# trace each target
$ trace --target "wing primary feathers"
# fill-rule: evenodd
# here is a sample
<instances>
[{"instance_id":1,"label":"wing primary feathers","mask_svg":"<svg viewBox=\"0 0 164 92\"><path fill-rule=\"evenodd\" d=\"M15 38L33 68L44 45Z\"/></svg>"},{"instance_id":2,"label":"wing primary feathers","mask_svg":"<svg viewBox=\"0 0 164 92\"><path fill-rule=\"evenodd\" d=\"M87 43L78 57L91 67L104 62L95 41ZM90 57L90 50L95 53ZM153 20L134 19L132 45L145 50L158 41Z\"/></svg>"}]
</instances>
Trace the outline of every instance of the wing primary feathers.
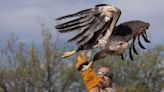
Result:
<instances>
[{"instance_id":1,"label":"wing primary feathers","mask_svg":"<svg viewBox=\"0 0 164 92\"><path fill-rule=\"evenodd\" d=\"M91 18L87 23L84 23L74 26L73 27L60 30L59 32L62 32L60 33L75 31L73 30L78 29L84 27L93 23L95 19L95 17Z\"/></svg>"},{"instance_id":2,"label":"wing primary feathers","mask_svg":"<svg viewBox=\"0 0 164 92\"><path fill-rule=\"evenodd\" d=\"M124 59L124 55L122 53L121 58L123 61Z\"/></svg>"},{"instance_id":3,"label":"wing primary feathers","mask_svg":"<svg viewBox=\"0 0 164 92\"><path fill-rule=\"evenodd\" d=\"M63 30L71 28L78 26L88 24L86 23L92 21L91 18L90 19L83 21L78 21L74 23L70 24L60 25L62 26L58 25L61 26L57 28Z\"/></svg>"},{"instance_id":4,"label":"wing primary feathers","mask_svg":"<svg viewBox=\"0 0 164 92\"><path fill-rule=\"evenodd\" d=\"M142 34L142 36L145 42L150 43L150 42L144 34Z\"/></svg>"},{"instance_id":5,"label":"wing primary feathers","mask_svg":"<svg viewBox=\"0 0 164 92\"><path fill-rule=\"evenodd\" d=\"M129 50L129 55L131 60L133 61L134 60L132 54L132 49L131 51L132 47L132 45L131 43Z\"/></svg>"},{"instance_id":6,"label":"wing primary feathers","mask_svg":"<svg viewBox=\"0 0 164 92\"><path fill-rule=\"evenodd\" d=\"M80 33L78 34L74 37L67 41L70 42L75 41L76 40L83 36L83 37L86 36L85 33L86 35L86 31L87 33L89 29L93 26L95 21L97 20L95 18L94 21L89 25ZM83 39L80 40L82 41L76 42L79 44L81 42L83 41L81 40L85 40ZM87 37L85 37L85 38L86 38Z\"/></svg>"},{"instance_id":7,"label":"wing primary feathers","mask_svg":"<svg viewBox=\"0 0 164 92\"><path fill-rule=\"evenodd\" d=\"M82 40L82 41L77 44L82 45L86 44L92 37L93 37L94 33L90 33L92 34L89 34L89 36L85 36L86 38Z\"/></svg>"},{"instance_id":8,"label":"wing primary feathers","mask_svg":"<svg viewBox=\"0 0 164 92\"><path fill-rule=\"evenodd\" d=\"M74 14L72 14L61 17L60 17L55 20L64 20L62 19L73 17L78 16L78 14L76 13Z\"/></svg>"},{"instance_id":9,"label":"wing primary feathers","mask_svg":"<svg viewBox=\"0 0 164 92\"><path fill-rule=\"evenodd\" d=\"M142 44L140 40L140 36L138 36L138 41L139 45L142 49L146 49Z\"/></svg>"},{"instance_id":10,"label":"wing primary feathers","mask_svg":"<svg viewBox=\"0 0 164 92\"><path fill-rule=\"evenodd\" d=\"M146 31L144 31L144 34L146 38L148 37Z\"/></svg>"},{"instance_id":11,"label":"wing primary feathers","mask_svg":"<svg viewBox=\"0 0 164 92\"><path fill-rule=\"evenodd\" d=\"M138 55L138 53L136 49L135 48L135 44L133 44L133 50L136 55Z\"/></svg>"},{"instance_id":12,"label":"wing primary feathers","mask_svg":"<svg viewBox=\"0 0 164 92\"><path fill-rule=\"evenodd\" d=\"M88 35L85 35L87 31L88 33L88 31L94 24L93 22L97 21L96 20L96 19L92 22L93 24L92 24L85 28L82 32L78 34L74 37L67 41L70 42L74 41L83 36L87 36ZM81 39L81 40L77 42L78 44L84 40L85 39ZM85 37L85 38L86 38L87 37Z\"/></svg>"},{"instance_id":13,"label":"wing primary feathers","mask_svg":"<svg viewBox=\"0 0 164 92\"><path fill-rule=\"evenodd\" d=\"M88 41L88 43L86 43L84 45L92 47L92 45L94 45L95 43L97 43L98 39L100 39L103 36L103 33L107 30L110 21L105 24L103 27L100 29L98 31L94 33L93 37ZM89 44L88 44L89 43Z\"/></svg>"},{"instance_id":14,"label":"wing primary feathers","mask_svg":"<svg viewBox=\"0 0 164 92\"><path fill-rule=\"evenodd\" d=\"M135 47L135 40L134 38L132 44L134 53L138 55L138 53Z\"/></svg>"},{"instance_id":15,"label":"wing primary feathers","mask_svg":"<svg viewBox=\"0 0 164 92\"><path fill-rule=\"evenodd\" d=\"M104 20L101 19L98 19L96 22L95 25L93 25L88 29L88 31L84 34L84 36L87 36L87 38L83 40L80 44L86 44L92 38L95 32L99 31L100 29L102 29L104 25L106 24L106 22L104 22ZM91 31L92 31L92 32ZM91 33L90 32L91 32Z\"/></svg>"},{"instance_id":16,"label":"wing primary feathers","mask_svg":"<svg viewBox=\"0 0 164 92\"><path fill-rule=\"evenodd\" d=\"M104 21L105 18L102 19L101 16L100 14L98 17L90 27L87 32L86 32L82 35L84 36L81 40L76 43L79 44L80 46L80 44L84 45L85 44L93 37L94 33L103 28L103 27L107 22ZM82 39L84 38L85 36L85 39Z\"/></svg>"},{"instance_id":17,"label":"wing primary feathers","mask_svg":"<svg viewBox=\"0 0 164 92\"><path fill-rule=\"evenodd\" d=\"M88 37L86 36L83 37L83 38L78 41L77 40L77 44L78 44L82 45L80 43Z\"/></svg>"},{"instance_id":18,"label":"wing primary feathers","mask_svg":"<svg viewBox=\"0 0 164 92\"><path fill-rule=\"evenodd\" d=\"M78 16L85 14L83 15L87 14L88 16L88 13L94 14L98 13L94 11L96 9L92 8L89 8L91 9L86 9L78 12L76 13L80 15Z\"/></svg>"},{"instance_id":19,"label":"wing primary feathers","mask_svg":"<svg viewBox=\"0 0 164 92\"><path fill-rule=\"evenodd\" d=\"M85 25L81 25L83 26L78 26L68 29L58 31L62 33L68 32L75 31L73 30L77 29L87 26Z\"/></svg>"},{"instance_id":20,"label":"wing primary feathers","mask_svg":"<svg viewBox=\"0 0 164 92\"><path fill-rule=\"evenodd\" d=\"M81 17L67 22L65 23L60 24L56 26L55 25L56 29L60 29L65 28L68 26L82 22L86 22L82 20L87 18L85 17Z\"/></svg>"},{"instance_id":21,"label":"wing primary feathers","mask_svg":"<svg viewBox=\"0 0 164 92\"><path fill-rule=\"evenodd\" d=\"M75 41L76 40L82 36L89 28L90 27L86 27L82 32L78 34L74 37L67 41L70 42Z\"/></svg>"},{"instance_id":22,"label":"wing primary feathers","mask_svg":"<svg viewBox=\"0 0 164 92\"><path fill-rule=\"evenodd\" d=\"M91 8L89 9L83 10L76 13L64 16L58 18L55 20L62 20L66 18L69 18L77 16L82 16L82 15L90 13L91 10L92 12L93 8Z\"/></svg>"}]
</instances>

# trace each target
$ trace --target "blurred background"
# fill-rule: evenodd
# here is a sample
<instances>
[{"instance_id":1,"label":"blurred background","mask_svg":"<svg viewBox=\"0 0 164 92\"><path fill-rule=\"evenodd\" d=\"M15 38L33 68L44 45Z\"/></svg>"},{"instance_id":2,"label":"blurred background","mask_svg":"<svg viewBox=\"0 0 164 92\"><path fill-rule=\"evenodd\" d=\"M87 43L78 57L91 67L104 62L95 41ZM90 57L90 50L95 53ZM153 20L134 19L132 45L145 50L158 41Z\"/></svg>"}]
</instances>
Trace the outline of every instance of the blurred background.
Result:
<instances>
[{"instance_id":1,"label":"blurred background","mask_svg":"<svg viewBox=\"0 0 164 92\"><path fill-rule=\"evenodd\" d=\"M164 36L163 26L164 20L164 11L163 13L164 5L164 1L162 0L154 1L156 0L119 0L115 1L109 0L0 0L0 67L0 92L73 92L86 92L86 91L79 73L75 68L76 59L76 55L66 59L61 59L60 57L62 52L65 51L71 50L76 47L74 43L69 43L65 42L74 34L72 33L66 34L62 34L58 33L54 27L58 22L54 20L58 17L72 13L74 13L80 10L89 8L101 3L113 4L122 10L122 14L117 24L127 21L132 20L142 20L150 23L149 31L147 32L150 40L151 40L151 44L143 44L148 49L142 50L138 48L140 55L134 55L134 61L127 60L123 61L118 57L114 56L103 59L99 61L93 66L97 69L102 66L108 66L113 70L114 74L114 81L113 86L116 90L116 92L163 92L164 86ZM128 55L124 57L128 57Z\"/></svg>"}]
</instances>

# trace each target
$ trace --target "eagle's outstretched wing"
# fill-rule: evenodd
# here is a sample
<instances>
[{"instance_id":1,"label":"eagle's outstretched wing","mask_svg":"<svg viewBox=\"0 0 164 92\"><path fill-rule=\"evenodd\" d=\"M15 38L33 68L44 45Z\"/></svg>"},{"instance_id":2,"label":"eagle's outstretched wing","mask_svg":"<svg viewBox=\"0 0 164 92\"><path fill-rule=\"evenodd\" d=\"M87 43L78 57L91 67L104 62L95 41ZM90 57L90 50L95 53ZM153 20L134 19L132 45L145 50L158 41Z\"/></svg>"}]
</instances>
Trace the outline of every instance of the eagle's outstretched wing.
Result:
<instances>
[{"instance_id":1,"label":"eagle's outstretched wing","mask_svg":"<svg viewBox=\"0 0 164 92\"><path fill-rule=\"evenodd\" d=\"M135 21L131 21L125 22L115 27L113 34L112 33L113 37L115 35L119 36L117 35L124 37L127 42L131 40L132 40L129 48L129 55L132 60L133 60L132 51L136 54L138 54L138 53L135 47L135 43L136 39L138 39L138 43L139 45L142 49L146 49L145 48L142 44L140 40L140 37L141 35L146 43L150 43L150 40L149 42L148 37L146 33L146 29L148 29L150 25L151 24L142 21L136 20Z\"/></svg>"},{"instance_id":2,"label":"eagle's outstretched wing","mask_svg":"<svg viewBox=\"0 0 164 92\"><path fill-rule=\"evenodd\" d=\"M68 32L76 30L78 30L79 32L78 33L77 35L69 40L67 41L70 42L75 41L80 46L82 46L95 43L98 39L96 38L101 38L103 33L106 33L106 31L110 31L110 33L112 33L114 26L115 28L116 23L118 20L120 16L121 12L119 9L114 6L106 4L100 4L98 5L97 5L93 8L88 9L80 11L76 13L64 16L56 19L56 20L60 20L69 18L73 18L72 19L68 21L57 25L56 28L57 29L62 33ZM88 42L92 40L92 43L88 43ZM82 30L80 31L79 30Z\"/></svg>"}]
</instances>

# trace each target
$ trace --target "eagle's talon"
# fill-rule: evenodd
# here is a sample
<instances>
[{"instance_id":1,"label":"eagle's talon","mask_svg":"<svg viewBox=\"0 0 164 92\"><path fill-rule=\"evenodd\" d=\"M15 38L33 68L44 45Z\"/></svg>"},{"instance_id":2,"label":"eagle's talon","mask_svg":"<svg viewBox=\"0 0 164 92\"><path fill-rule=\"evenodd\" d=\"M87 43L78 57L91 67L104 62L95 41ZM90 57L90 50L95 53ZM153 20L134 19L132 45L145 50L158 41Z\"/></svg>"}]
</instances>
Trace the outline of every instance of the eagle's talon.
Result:
<instances>
[{"instance_id":1,"label":"eagle's talon","mask_svg":"<svg viewBox=\"0 0 164 92\"><path fill-rule=\"evenodd\" d=\"M93 64L93 61L91 61L91 63L90 61L88 65L83 65L83 67L81 71L85 71L89 69Z\"/></svg>"},{"instance_id":2,"label":"eagle's talon","mask_svg":"<svg viewBox=\"0 0 164 92\"><path fill-rule=\"evenodd\" d=\"M64 58L68 57L72 55L76 52L74 49L73 51L65 52L63 53L62 58Z\"/></svg>"}]
</instances>

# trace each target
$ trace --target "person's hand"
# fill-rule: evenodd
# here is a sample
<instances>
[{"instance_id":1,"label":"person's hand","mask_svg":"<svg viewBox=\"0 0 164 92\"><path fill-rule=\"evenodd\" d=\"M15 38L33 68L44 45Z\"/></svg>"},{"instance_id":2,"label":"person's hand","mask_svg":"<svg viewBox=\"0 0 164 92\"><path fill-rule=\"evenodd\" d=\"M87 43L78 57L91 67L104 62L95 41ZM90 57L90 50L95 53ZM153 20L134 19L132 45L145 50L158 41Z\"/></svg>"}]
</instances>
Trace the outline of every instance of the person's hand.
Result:
<instances>
[{"instance_id":1,"label":"person's hand","mask_svg":"<svg viewBox=\"0 0 164 92\"><path fill-rule=\"evenodd\" d=\"M87 89L89 90L98 85L98 84L100 80L100 79L97 75L92 66L92 62L87 62L87 57L86 52L83 52L79 53L79 54L77 58L76 68L79 70L84 81L84 83Z\"/></svg>"},{"instance_id":2,"label":"person's hand","mask_svg":"<svg viewBox=\"0 0 164 92\"><path fill-rule=\"evenodd\" d=\"M78 55L77 59L76 68L80 71L86 71L87 70L92 66L93 62L89 62L87 61L87 57L86 52L82 52Z\"/></svg>"}]
</instances>

